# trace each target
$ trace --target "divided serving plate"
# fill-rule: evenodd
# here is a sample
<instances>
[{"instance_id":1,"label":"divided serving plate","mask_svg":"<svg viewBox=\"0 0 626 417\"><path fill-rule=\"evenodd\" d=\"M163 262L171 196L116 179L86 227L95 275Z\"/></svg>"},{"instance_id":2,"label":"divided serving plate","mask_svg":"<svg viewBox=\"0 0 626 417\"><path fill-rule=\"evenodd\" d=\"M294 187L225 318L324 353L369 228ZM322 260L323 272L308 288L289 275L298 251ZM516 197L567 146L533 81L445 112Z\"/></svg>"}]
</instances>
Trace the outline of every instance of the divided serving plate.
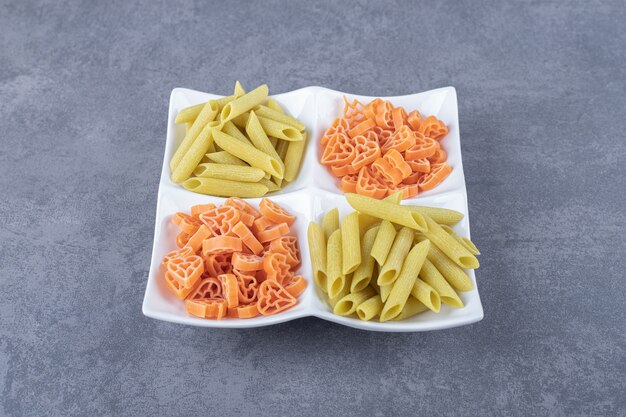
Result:
<instances>
[{"instance_id":1,"label":"divided serving plate","mask_svg":"<svg viewBox=\"0 0 626 417\"><path fill-rule=\"evenodd\" d=\"M483 319L483 311L473 270L466 271L474 284L473 291L458 293L465 305L461 310L442 305L440 313L426 312L405 320L388 322L364 321L350 317L336 316L331 310L324 297L311 278L311 267L307 237L307 228L310 221L320 222L323 214L337 206L342 217L352 211L338 187L338 182L319 162L320 151L319 140L324 132L341 113L343 106L343 96L366 103L375 98L348 94L320 87L308 87L286 93L272 96L286 111L306 125L309 134L307 146L298 178L283 189L267 196L298 217L291 230L298 236L302 260L298 273L308 280L308 288L299 296L298 304L291 309L276 315L244 319L211 320L194 317L186 313L184 303L166 289L160 264L164 254L176 249L175 240L178 230L171 220L173 214L179 211L189 212L191 205L211 202L219 205L224 202L224 198L193 193L170 181L169 161L184 135L184 126L173 123L177 114L183 108L212 99L222 97L189 89L177 88L172 91L170 98L166 144L158 195L154 241L148 281L142 308L144 315L155 319L196 326L220 328L248 328L272 325L303 317L312 316L351 327L372 331L411 332L444 329L473 323ZM434 115L445 122L450 132L441 142L448 155L447 163L454 169L449 177L435 188L402 203L454 209L464 214L464 219L453 227L460 236L470 237L467 198L461 155L456 92L453 87L446 87L417 94L383 98L410 111L416 108L423 115ZM261 199L246 199L257 207Z\"/></svg>"}]
</instances>

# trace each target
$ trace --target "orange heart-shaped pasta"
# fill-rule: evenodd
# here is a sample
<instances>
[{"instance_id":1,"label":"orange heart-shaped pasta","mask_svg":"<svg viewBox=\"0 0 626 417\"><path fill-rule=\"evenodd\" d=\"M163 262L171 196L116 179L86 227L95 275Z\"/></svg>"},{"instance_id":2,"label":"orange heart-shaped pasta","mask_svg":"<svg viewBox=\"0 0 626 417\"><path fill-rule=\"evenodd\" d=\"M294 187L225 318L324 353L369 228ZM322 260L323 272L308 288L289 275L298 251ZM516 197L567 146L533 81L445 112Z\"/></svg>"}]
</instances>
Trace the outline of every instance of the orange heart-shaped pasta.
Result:
<instances>
[{"instance_id":1,"label":"orange heart-shaped pasta","mask_svg":"<svg viewBox=\"0 0 626 417\"><path fill-rule=\"evenodd\" d=\"M206 271L210 276L216 277L223 274L227 274L232 272L232 253L221 253L217 254L209 255L203 257Z\"/></svg>"},{"instance_id":2,"label":"orange heart-shaped pasta","mask_svg":"<svg viewBox=\"0 0 626 417\"><path fill-rule=\"evenodd\" d=\"M210 238L203 241L202 248L202 252L203 256L213 255L218 253L241 252L242 250L242 242L240 238L232 236L227 236L223 235Z\"/></svg>"},{"instance_id":3,"label":"orange heart-shaped pasta","mask_svg":"<svg viewBox=\"0 0 626 417\"><path fill-rule=\"evenodd\" d=\"M290 227L295 221L297 217L292 215L279 205L267 198L263 198L260 203L259 208L263 216L271 221L276 224L281 223L285 223Z\"/></svg>"},{"instance_id":4,"label":"orange heart-shaped pasta","mask_svg":"<svg viewBox=\"0 0 626 417\"><path fill-rule=\"evenodd\" d=\"M220 298L222 298L222 290L221 285L218 279L215 277L208 276L210 277L203 278L195 289L189 294L188 298L191 299Z\"/></svg>"},{"instance_id":5,"label":"orange heart-shaped pasta","mask_svg":"<svg viewBox=\"0 0 626 417\"><path fill-rule=\"evenodd\" d=\"M166 270L167 266L167 263L173 259L178 258L183 258L188 256L195 255L194 254L193 250L189 247L183 247L179 249L172 251L165 255L163 259L161 264L163 269Z\"/></svg>"},{"instance_id":6,"label":"orange heart-shaped pasta","mask_svg":"<svg viewBox=\"0 0 626 417\"><path fill-rule=\"evenodd\" d=\"M237 277L233 274L223 274L218 276L218 280L219 280L222 287L222 291L223 297L226 301L229 308L236 307L239 305L239 286L237 282Z\"/></svg>"},{"instance_id":7,"label":"orange heart-shaped pasta","mask_svg":"<svg viewBox=\"0 0 626 417\"><path fill-rule=\"evenodd\" d=\"M419 132L426 136L436 140L440 140L448 134L448 129L446 125L442 121L438 119L434 116L429 116L420 122Z\"/></svg>"},{"instance_id":8,"label":"orange heart-shaped pasta","mask_svg":"<svg viewBox=\"0 0 626 417\"><path fill-rule=\"evenodd\" d=\"M384 198L387 192L387 186L380 180L376 176L373 172L371 167L366 166L361 168L357 181L356 190L358 194L380 199Z\"/></svg>"},{"instance_id":9,"label":"orange heart-shaped pasta","mask_svg":"<svg viewBox=\"0 0 626 417\"><path fill-rule=\"evenodd\" d=\"M431 165L431 171L421 177L418 183L419 189L423 191L427 191L432 189L440 183L452 172L452 168L446 163L439 164L435 164Z\"/></svg>"},{"instance_id":10,"label":"orange heart-shaped pasta","mask_svg":"<svg viewBox=\"0 0 626 417\"><path fill-rule=\"evenodd\" d=\"M341 118L336 118L333 122L330 128L328 128L323 136L320 141L321 146L326 146L330 140L330 138L334 136L338 133L343 133L347 132L350 128L349 122L345 119Z\"/></svg>"},{"instance_id":11,"label":"orange heart-shaped pasta","mask_svg":"<svg viewBox=\"0 0 626 417\"><path fill-rule=\"evenodd\" d=\"M233 253L232 262L233 268L242 271L248 272L263 269L263 258L259 256L251 254L244 254L239 252Z\"/></svg>"},{"instance_id":12,"label":"orange heart-shaped pasta","mask_svg":"<svg viewBox=\"0 0 626 417\"><path fill-rule=\"evenodd\" d=\"M283 236L270 242L269 251L273 253L278 253L284 255L286 259L286 263L292 268L296 268L301 262L300 257L300 251L298 245L298 239L293 236Z\"/></svg>"},{"instance_id":13,"label":"orange heart-shaped pasta","mask_svg":"<svg viewBox=\"0 0 626 417\"><path fill-rule=\"evenodd\" d=\"M257 237L260 243L264 243L269 242L280 237L289 233L289 226L285 223L276 224L271 226L267 228L263 231L258 233Z\"/></svg>"},{"instance_id":14,"label":"orange heart-shaped pasta","mask_svg":"<svg viewBox=\"0 0 626 417\"><path fill-rule=\"evenodd\" d=\"M254 275L249 275L235 269L234 268L234 273L236 277L238 288L238 296L240 304L249 304L256 301L258 293L258 286L257 281Z\"/></svg>"},{"instance_id":15,"label":"orange heart-shaped pasta","mask_svg":"<svg viewBox=\"0 0 626 417\"><path fill-rule=\"evenodd\" d=\"M230 206L221 206L207 211L199 215L200 220L211 230L213 236L228 235L231 233L232 229L240 220L240 213L238 209Z\"/></svg>"},{"instance_id":16,"label":"orange heart-shaped pasta","mask_svg":"<svg viewBox=\"0 0 626 417\"><path fill-rule=\"evenodd\" d=\"M290 279L292 275L290 266L285 255L280 253L271 253L271 252L264 257L263 266L263 270L265 271L267 280L275 281L282 285Z\"/></svg>"},{"instance_id":17,"label":"orange heart-shaped pasta","mask_svg":"<svg viewBox=\"0 0 626 417\"><path fill-rule=\"evenodd\" d=\"M339 188L345 193L356 193L356 188L358 177L358 173L354 174L344 175L341 179L339 184Z\"/></svg>"},{"instance_id":18,"label":"orange heart-shaped pasta","mask_svg":"<svg viewBox=\"0 0 626 417\"><path fill-rule=\"evenodd\" d=\"M178 212L173 215L172 219L173 223L177 225L182 231L190 235L193 235L197 229L203 223L196 218L182 212Z\"/></svg>"},{"instance_id":19,"label":"orange heart-shaped pasta","mask_svg":"<svg viewBox=\"0 0 626 417\"><path fill-rule=\"evenodd\" d=\"M242 240L243 245L251 250L250 251L256 255L260 255L263 250L263 246L262 245L247 226L240 222L231 230Z\"/></svg>"},{"instance_id":20,"label":"orange heart-shaped pasta","mask_svg":"<svg viewBox=\"0 0 626 417\"><path fill-rule=\"evenodd\" d=\"M415 135L411 129L407 125L402 125L398 130L394 132L391 136L381 147L382 152L385 153L393 148L399 152L403 152L412 147L416 143L416 139Z\"/></svg>"},{"instance_id":21,"label":"orange heart-shaped pasta","mask_svg":"<svg viewBox=\"0 0 626 417\"><path fill-rule=\"evenodd\" d=\"M351 162L351 166L358 172L363 166L371 164L374 161L381 155L381 151L377 141L369 139L365 136L356 136L353 140L355 144L355 149L356 155L353 161Z\"/></svg>"},{"instance_id":22,"label":"orange heart-shaped pasta","mask_svg":"<svg viewBox=\"0 0 626 417\"><path fill-rule=\"evenodd\" d=\"M279 313L293 307L297 302L296 298L294 297L281 286L278 282L271 280L266 280L259 286L259 299L257 305L259 312L263 315L271 315Z\"/></svg>"},{"instance_id":23,"label":"orange heart-shaped pasta","mask_svg":"<svg viewBox=\"0 0 626 417\"><path fill-rule=\"evenodd\" d=\"M185 306L188 313L197 317L204 318L222 319L227 313L227 304L226 300L219 298L206 298L202 299L189 299L185 301Z\"/></svg>"},{"instance_id":24,"label":"orange heart-shaped pasta","mask_svg":"<svg viewBox=\"0 0 626 417\"><path fill-rule=\"evenodd\" d=\"M224 205L233 207L254 217L255 219L261 216L261 213L251 205L244 200L238 197L230 197L225 201Z\"/></svg>"},{"instance_id":25,"label":"orange heart-shaped pasta","mask_svg":"<svg viewBox=\"0 0 626 417\"><path fill-rule=\"evenodd\" d=\"M198 281L204 270L204 264L202 258L192 254L191 256L174 258L167 263L167 274L174 278L179 284L185 288L192 288Z\"/></svg>"},{"instance_id":26,"label":"orange heart-shaped pasta","mask_svg":"<svg viewBox=\"0 0 626 417\"><path fill-rule=\"evenodd\" d=\"M296 275L291 278L284 288L288 292L294 297L296 298L306 289L307 285L307 281L300 275Z\"/></svg>"},{"instance_id":27,"label":"orange heart-shaped pasta","mask_svg":"<svg viewBox=\"0 0 626 417\"><path fill-rule=\"evenodd\" d=\"M240 305L237 307L232 308L228 308L228 314L227 312L228 317L233 318L247 319L256 317L260 315L260 313L257 307L257 302L251 304L245 305Z\"/></svg>"}]
</instances>

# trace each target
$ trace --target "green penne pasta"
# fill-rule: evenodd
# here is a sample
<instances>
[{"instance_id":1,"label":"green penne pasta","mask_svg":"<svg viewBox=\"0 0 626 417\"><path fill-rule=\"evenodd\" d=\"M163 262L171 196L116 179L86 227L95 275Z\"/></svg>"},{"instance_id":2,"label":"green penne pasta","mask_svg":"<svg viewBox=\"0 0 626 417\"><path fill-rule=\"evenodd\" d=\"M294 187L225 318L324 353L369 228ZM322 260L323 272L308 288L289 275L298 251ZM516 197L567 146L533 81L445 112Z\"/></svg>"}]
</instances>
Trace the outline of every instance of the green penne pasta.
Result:
<instances>
[{"instance_id":1,"label":"green penne pasta","mask_svg":"<svg viewBox=\"0 0 626 417\"><path fill-rule=\"evenodd\" d=\"M280 141L280 145L285 144L287 147L286 153L283 159L285 167L285 180L292 181L296 178L300 169L306 146L307 136L306 132L303 132L303 141L293 141L289 142L285 141Z\"/></svg>"},{"instance_id":2,"label":"green penne pasta","mask_svg":"<svg viewBox=\"0 0 626 417\"><path fill-rule=\"evenodd\" d=\"M397 321L405 319L428 310L426 306L414 297L410 296L407 301L404 307L399 315L392 319L393 321Z\"/></svg>"},{"instance_id":3,"label":"green penne pasta","mask_svg":"<svg viewBox=\"0 0 626 417\"><path fill-rule=\"evenodd\" d=\"M316 284L322 291L327 292L327 280L326 276L327 260L326 238L322 229L317 223L311 222L310 221L307 233L310 256L314 280Z\"/></svg>"},{"instance_id":4,"label":"green penne pasta","mask_svg":"<svg viewBox=\"0 0 626 417\"><path fill-rule=\"evenodd\" d=\"M178 165L185 155L193 143L208 123L214 120L218 113L217 107L210 101L206 103L189 130L176 150L170 162L170 171L173 173Z\"/></svg>"},{"instance_id":5,"label":"green penne pasta","mask_svg":"<svg viewBox=\"0 0 626 417\"><path fill-rule=\"evenodd\" d=\"M381 299L380 295L374 295L356 307L356 312L359 319L364 321L368 321L379 315L382 310L383 306L383 302Z\"/></svg>"},{"instance_id":6,"label":"green penne pasta","mask_svg":"<svg viewBox=\"0 0 626 417\"><path fill-rule=\"evenodd\" d=\"M180 124L193 123L203 108L207 103L206 102L185 108L179 111L176 117L175 122L176 124Z\"/></svg>"},{"instance_id":7,"label":"green penne pasta","mask_svg":"<svg viewBox=\"0 0 626 417\"><path fill-rule=\"evenodd\" d=\"M292 117L285 114L281 111L277 111L269 107L270 106L261 105L256 108L257 115L262 117L276 121L295 128L300 131L304 131L306 126L296 119Z\"/></svg>"},{"instance_id":8,"label":"green penne pasta","mask_svg":"<svg viewBox=\"0 0 626 417\"><path fill-rule=\"evenodd\" d=\"M405 260L400 273L391 290L380 315L380 321L382 322L390 320L400 314L413 290L415 285L416 281L421 281L417 277L427 256L430 244L428 241L423 241L414 246L409 252ZM420 297L415 297L428 307L429 305L424 302ZM422 294L421 289L419 294Z\"/></svg>"},{"instance_id":9,"label":"green penne pasta","mask_svg":"<svg viewBox=\"0 0 626 417\"><path fill-rule=\"evenodd\" d=\"M427 230L421 233L428 239L460 267L468 269L475 269L479 267L479 263L476 257L471 253L461 244L438 225L433 219L428 216L424 216L427 223Z\"/></svg>"},{"instance_id":10,"label":"green penne pasta","mask_svg":"<svg viewBox=\"0 0 626 417\"><path fill-rule=\"evenodd\" d=\"M463 308L464 304L456 292L439 271L432 262L426 259L419 274L419 278L434 289L439 295L442 302L454 308Z\"/></svg>"},{"instance_id":11,"label":"green penne pasta","mask_svg":"<svg viewBox=\"0 0 626 417\"><path fill-rule=\"evenodd\" d=\"M345 276L342 271L342 236L340 230L337 230L331 234L327 241L327 292L330 298L334 298L339 294L345 283Z\"/></svg>"},{"instance_id":12,"label":"green penne pasta","mask_svg":"<svg viewBox=\"0 0 626 417\"><path fill-rule=\"evenodd\" d=\"M256 183L250 183L210 178L201 178L193 177L182 183L182 186L188 190L198 193L224 197L230 197L253 198L261 197L268 192L268 188L262 184Z\"/></svg>"},{"instance_id":13,"label":"green penne pasta","mask_svg":"<svg viewBox=\"0 0 626 417\"><path fill-rule=\"evenodd\" d=\"M362 290L369 286L374 270L375 262L374 258L370 255L378 232L378 228L374 228L370 229L364 234L361 246L361 262L357 269L354 272L351 284L350 292L354 293Z\"/></svg>"},{"instance_id":14,"label":"green penne pasta","mask_svg":"<svg viewBox=\"0 0 626 417\"><path fill-rule=\"evenodd\" d=\"M262 104L268 95L268 86L264 84L244 95L233 100L225 105L222 109L220 115L223 123L233 119L247 112L256 106Z\"/></svg>"},{"instance_id":15,"label":"green penne pasta","mask_svg":"<svg viewBox=\"0 0 626 417\"><path fill-rule=\"evenodd\" d=\"M223 124L221 131L237 139L241 142L245 143L252 146L252 142L234 125L232 121L230 121Z\"/></svg>"},{"instance_id":16,"label":"green penne pasta","mask_svg":"<svg viewBox=\"0 0 626 417\"><path fill-rule=\"evenodd\" d=\"M398 232L385 262L381 267L377 282L381 287L392 284L398 277L402 269L405 259L411 248L414 238L414 231L407 227L405 227ZM382 300L386 300L384 296Z\"/></svg>"},{"instance_id":17,"label":"green penne pasta","mask_svg":"<svg viewBox=\"0 0 626 417\"><path fill-rule=\"evenodd\" d=\"M418 277L415 281L410 293L414 297L424 304L428 308L432 311L436 312L440 312L440 304L441 302L439 294L429 285L419 278ZM420 245L426 242L425 241L420 243Z\"/></svg>"},{"instance_id":18,"label":"green penne pasta","mask_svg":"<svg viewBox=\"0 0 626 417\"><path fill-rule=\"evenodd\" d=\"M284 113L283 109L282 108L272 97L268 98L265 104L267 107L275 111L282 113Z\"/></svg>"},{"instance_id":19,"label":"green penne pasta","mask_svg":"<svg viewBox=\"0 0 626 417\"><path fill-rule=\"evenodd\" d=\"M275 137L279 139L290 141L302 141L303 137L302 133L297 129L287 124L279 122L274 120L259 116L258 118L261 125L263 129L268 136Z\"/></svg>"},{"instance_id":20,"label":"green penne pasta","mask_svg":"<svg viewBox=\"0 0 626 417\"><path fill-rule=\"evenodd\" d=\"M210 163L202 163L197 166L193 173L197 177L201 177L221 179L244 182L255 183L262 179L265 174L263 170L253 167L234 165Z\"/></svg>"},{"instance_id":21,"label":"green penne pasta","mask_svg":"<svg viewBox=\"0 0 626 417\"><path fill-rule=\"evenodd\" d=\"M406 207L410 210L430 217L435 221L440 224L444 224L451 225L458 223L463 218L463 214L454 210L422 206L407 205Z\"/></svg>"},{"instance_id":22,"label":"green penne pasta","mask_svg":"<svg viewBox=\"0 0 626 417\"><path fill-rule=\"evenodd\" d=\"M339 212L337 208L333 208L325 214L322 220L322 224L321 225L327 240L328 240L331 234L335 231L339 229Z\"/></svg>"},{"instance_id":23,"label":"green penne pasta","mask_svg":"<svg viewBox=\"0 0 626 417\"><path fill-rule=\"evenodd\" d=\"M357 307L367 300L375 295L376 293L373 288L369 287L369 286L360 291L351 293L347 295L342 298L336 303L334 307L333 312L338 315L344 316L352 314L356 311Z\"/></svg>"},{"instance_id":24,"label":"green penne pasta","mask_svg":"<svg viewBox=\"0 0 626 417\"><path fill-rule=\"evenodd\" d=\"M358 212L353 212L343 218L341 222L342 250L342 267L343 275L347 275L355 271L361 262L361 254Z\"/></svg>"},{"instance_id":25,"label":"green penne pasta","mask_svg":"<svg viewBox=\"0 0 626 417\"><path fill-rule=\"evenodd\" d=\"M215 129L214 128L213 134L214 140L220 148L226 151L251 165L251 166L259 168L268 173L279 178L283 178L283 170L282 163L269 155L259 150L252 146L239 141L231 136Z\"/></svg>"},{"instance_id":26,"label":"green penne pasta","mask_svg":"<svg viewBox=\"0 0 626 417\"><path fill-rule=\"evenodd\" d=\"M392 223L384 219L380 224L377 236L371 251L371 255L381 267L385 263L390 250L394 242L397 233Z\"/></svg>"},{"instance_id":27,"label":"green penne pasta","mask_svg":"<svg viewBox=\"0 0 626 417\"><path fill-rule=\"evenodd\" d=\"M398 205L388 201L380 200L352 193L346 193L346 199L353 208L361 213L382 219L420 231L425 231L427 227L424 217L419 213L413 212L404 206Z\"/></svg>"},{"instance_id":28,"label":"green penne pasta","mask_svg":"<svg viewBox=\"0 0 626 417\"><path fill-rule=\"evenodd\" d=\"M206 153L209 151L213 142L212 125L217 122L209 122L196 138L187 151L176 166L172 173L171 178L172 182L179 183L189 178Z\"/></svg>"},{"instance_id":29,"label":"green penne pasta","mask_svg":"<svg viewBox=\"0 0 626 417\"><path fill-rule=\"evenodd\" d=\"M435 245L431 245L427 259L433 263L433 264L444 277L452 287L459 291L468 291L473 290L474 286L471 280L464 270L457 265L451 260ZM420 241L426 239L423 235L418 235L416 240Z\"/></svg>"},{"instance_id":30,"label":"green penne pasta","mask_svg":"<svg viewBox=\"0 0 626 417\"><path fill-rule=\"evenodd\" d=\"M240 97L246 94L245 90L239 81L237 80L235 84L234 91L233 95L236 97Z\"/></svg>"},{"instance_id":31,"label":"green penne pasta","mask_svg":"<svg viewBox=\"0 0 626 417\"><path fill-rule=\"evenodd\" d=\"M225 164L243 166L249 166L245 162L225 151L215 152L205 154L206 162L214 162L220 164Z\"/></svg>"}]
</instances>

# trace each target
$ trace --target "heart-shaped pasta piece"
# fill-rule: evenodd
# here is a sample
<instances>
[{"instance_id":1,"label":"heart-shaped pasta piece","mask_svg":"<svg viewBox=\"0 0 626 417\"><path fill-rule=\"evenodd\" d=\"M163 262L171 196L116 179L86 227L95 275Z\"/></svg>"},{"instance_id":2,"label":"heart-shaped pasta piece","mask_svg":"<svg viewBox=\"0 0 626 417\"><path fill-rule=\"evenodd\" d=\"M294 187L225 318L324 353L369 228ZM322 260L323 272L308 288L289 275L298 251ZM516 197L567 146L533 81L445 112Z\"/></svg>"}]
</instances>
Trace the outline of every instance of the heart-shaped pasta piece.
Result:
<instances>
[{"instance_id":1,"label":"heart-shaped pasta piece","mask_svg":"<svg viewBox=\"0 0 626 417\"><path fill-rule=\"evenodd\" d=\"M215 277L208 276L210 277L203 278L198 285L190 294L187 298L191 299L221 298L222 298L222 290L221 285L218 279Z\"/></svg>"},{"instance_id":2,"label":"heart-shaped pasta piece","mask_svg":"<svg viewBox=\"0 0 626 417\"><path fill-rule=\"evenodd\" d=\"M296 298L294 297L281 286L278 282L269 279L261 283L259 290L259 297L257 305L259 312L263 315L272 315L286 310L294 306L297 302Z\"/></svg>"},{"instance_id":3,"label":"heart-shaped pasta piece","mask_svg":"<svg viewBox=\"0 0 626 417\"><path fill-rule=\"evenodd\" d=\"M273 253L278 253L284 255L286 262L292 269L297 267L300 263L300 251L298 245L298 239L293 236L281 236L281 237L270 242L269 251Z\"/></svg>"},{"instance_id":4,"label":"heart-shaped pasta piece","mask_svg":"<svg viewBox=\"0 0 626 417\"><path fill-rule=\"evenodd\" d=\"M197 282L204 271L204 264L202 258L195 255L190 256L175 258L171 260L167 263L167 270L166 274L168 274L172 277L184 288L192 288Z\"/></svg>"}]
</instances>

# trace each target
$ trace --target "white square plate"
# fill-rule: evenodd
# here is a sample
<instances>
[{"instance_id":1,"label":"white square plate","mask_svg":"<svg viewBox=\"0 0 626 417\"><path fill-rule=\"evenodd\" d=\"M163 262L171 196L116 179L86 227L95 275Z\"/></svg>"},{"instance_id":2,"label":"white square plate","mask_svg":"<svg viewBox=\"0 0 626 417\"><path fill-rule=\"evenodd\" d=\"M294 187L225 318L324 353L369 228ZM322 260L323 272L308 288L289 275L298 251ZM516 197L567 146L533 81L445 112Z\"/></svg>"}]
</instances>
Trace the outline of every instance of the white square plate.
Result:
<instances>
[{"instance_id":1,"label":"white square plate","mask_svg":"<svg viewBox=\"0 0 626 417\"><path fill-rule=\"evenodd\" d=\"M298 179L282 190L268 196L298 217L292 228L299 238L302 262L298 272L310 283L294 308L280 314L246 319L207 320L190 316L185 312L184 304L166 289L160 263L165 254L175 249L176 228L171 221L172 215L178 211L188 212L192 205L210 202L220 205L225 199L190 192L170 180L169 161L184 135L184 128L173 123L180 109L221 96L180 88L173 89L170 99L167 138L158 195L153 251L147 286L143 304L143 312L146 316L161 320L197 326L223 328L248 328L270 325L308 316L313 316L355 328L374 331L407 332L443 329L474 323L483 319L483 311L473 270L467 271L475 286L474 290L458 294L466 306L460 310L442 304L440 313L426 312L402 321L381 323L373 321L367 322L348 317L337 316L332 313L323 296L310 278L311 271L306 230L310 221L319 222L324 213L337 206L342 216L352 211L338 187L338 181L318 162L320 137L333 120L341 114L344 94L348 99L367 102L375 98L351 95L319 87L309 87L272 97L290 114L305 124L310 136ZM448 163L454 169L449 177L434 189L402 203L454 209L464 214L463 220L453 228L460 236L470 237L466 190L461 155L456 92L452 86L412 95L383 98L410 110L417 109L424 115L435 115L446 123L450 133L440 142L448 154ZM250 203L258 207L260 199L247 199Z\"/></svg>"}]
</instances>

